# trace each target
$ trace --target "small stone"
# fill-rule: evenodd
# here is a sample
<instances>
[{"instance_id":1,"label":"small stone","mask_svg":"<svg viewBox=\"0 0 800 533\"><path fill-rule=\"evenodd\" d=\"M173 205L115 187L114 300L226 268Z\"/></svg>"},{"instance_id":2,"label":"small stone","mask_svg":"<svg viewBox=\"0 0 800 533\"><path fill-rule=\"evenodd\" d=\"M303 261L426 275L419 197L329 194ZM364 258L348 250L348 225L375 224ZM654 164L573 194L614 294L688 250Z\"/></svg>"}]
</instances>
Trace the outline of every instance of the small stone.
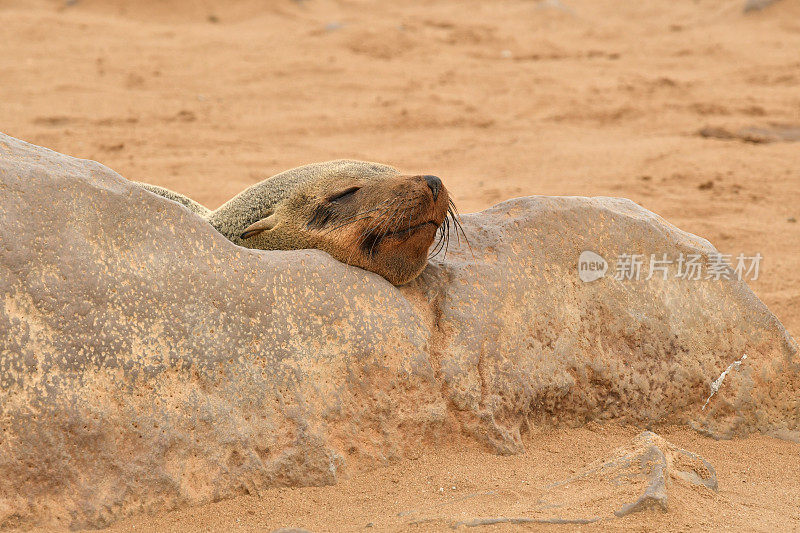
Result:
<instances>
[{"instance_id":1,"label":"small stone","mask_svg":"<svg viewBox=\"0 0 800 533\"><path fill-rule=\"evenodd\" d=\"M769 6L778 1L779 0L746 0L745 5L743 9L745 13L753 11L759 11L764 9Z\"/></svg>"},{"instance_id":2,"label":"small stone","mask_svg":"<svg viewBox=\"0 0 800 533\"><path fill-rule=\"evenodd\" d=\"M668 508L668 491L676 483L700 486L716 492L718 484L716 474L711 464L700 456L678 447L652 432L646 431L640 434L628 445L616 449L606 461L592 463L573 477L553 484L548 487L542 500L565 514L578 514L584 503L596 500L605 502L606 510L600 516L609 517L613 516L620 517L649 509L655 509L666 512ZM640 479L646 480L646 487L634 501L627 500L629 492L628 486ZM612 484L606 480L615 480Z\"/></svg>"}]
</instances>

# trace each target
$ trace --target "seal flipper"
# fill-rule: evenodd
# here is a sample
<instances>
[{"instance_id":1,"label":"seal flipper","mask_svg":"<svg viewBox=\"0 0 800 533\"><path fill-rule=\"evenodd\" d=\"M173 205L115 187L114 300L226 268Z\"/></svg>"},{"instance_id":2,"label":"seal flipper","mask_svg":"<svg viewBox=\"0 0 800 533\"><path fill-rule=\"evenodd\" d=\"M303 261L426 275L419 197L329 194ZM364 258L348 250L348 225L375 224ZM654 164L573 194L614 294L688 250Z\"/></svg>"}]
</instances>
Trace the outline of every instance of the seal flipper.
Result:
<instances>
[{"instance_id":1,"label":"seal flipper","mask_svg":"<svg viewBox=\"0 0 800 533\"><path fill-rule=\"evenodd\" d=\"M244 240L259 234L264 231L274 228L277 222L276 217L273 216L274 210L269 210L267 216L257 221L249 226L241 233L240 238Z\"/></svg>"}]
</instances>

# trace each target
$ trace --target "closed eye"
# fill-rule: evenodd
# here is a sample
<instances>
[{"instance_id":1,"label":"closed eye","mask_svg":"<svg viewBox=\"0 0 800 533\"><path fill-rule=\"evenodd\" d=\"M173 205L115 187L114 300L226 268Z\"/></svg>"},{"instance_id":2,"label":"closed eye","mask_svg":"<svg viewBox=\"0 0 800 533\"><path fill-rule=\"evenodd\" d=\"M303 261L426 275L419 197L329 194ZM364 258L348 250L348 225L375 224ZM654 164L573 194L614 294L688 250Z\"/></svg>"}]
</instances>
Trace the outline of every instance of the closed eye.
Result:
<instances>
[{"instance_id":1,"label":"closed eye","mask_svg":"<svg viewBox=\"0 0 800 533\"><path fill-rule=\"evenodd\" d=\"M327 198L327 202L332 202L341 200L345 199L353 194L358 191L361 187L352 187L331 196Z\"/></svg>"}]
</instances>

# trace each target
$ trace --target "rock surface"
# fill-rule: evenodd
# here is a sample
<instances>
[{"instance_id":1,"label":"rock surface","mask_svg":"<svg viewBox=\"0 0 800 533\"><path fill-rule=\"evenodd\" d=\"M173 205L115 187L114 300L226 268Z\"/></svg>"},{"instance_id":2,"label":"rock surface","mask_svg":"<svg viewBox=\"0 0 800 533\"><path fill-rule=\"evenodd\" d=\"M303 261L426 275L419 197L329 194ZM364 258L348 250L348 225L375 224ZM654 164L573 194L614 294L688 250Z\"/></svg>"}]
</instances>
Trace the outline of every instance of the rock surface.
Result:
<instances>
[{"instance_id":1,"label":"rock surface","mask_svg":"<svg viewBox=\"0 0 800 533\"><path fill-rule=\"evenodd\" d=\"M652 432L644 431L629 444L615 450L609 459L601 459L587 466L575 476L542 489L529 499L507 498L504 516L474 517L475 509L496 508L492 501L503 501L501 491L491 490L476 493L447 504L412 514L416 523L439 521L451 522L453 529L498 524L586 524L600 522L606 523L633 513L651 510L665 512L669 511L669 494L679 491L684 498L712 498L717 489L717 478L713 466L700 456L678 447Z\"/></svg>"},{"instance_id":2,"label":"rock surface","mask_svg":"<svg viewBox=\"0 0 800 533\"><path fill-rule=\"evenodd\" d=\"M549 487L547 498L549 502L572 500L569 505L559 505L561 512L566 512L570 506L573 513L591 514L605 518L626 516L631 513L654 509L668 511L668 489L674 482L703 487L715 492L718 488L717 476L713 466L700 456L678 447L652 432L646 431L635 438L631 444L615 451L610 459L600 461L588 466L577 476ZM626 492L634 492L632 497L625 497Z\"/></svg>"},{"instance_id":3,"label":"rock surface","mask_svg":"<svg viewBox=\"0 0 800 533\"><path fill-rule=\"evenodd\" d=\"M269 252L239 249L179 205L147 193L98 163L74 159L0 134L0 526L29 525L102 526L131 513L196 504L276 486L334 483L344 470L413 453L460 438L476 439L498 454L524 451L522 435L533 425L578 424L591 419L683 422L717 438L763 430L796 439L800 425L800 367L796 343L743 282L732 280L617 280L609 275L587 284L578 278L577 259L587 249L607 259L622 254L714 254L712 246L624 199L523 197L463 219L471 247L453 241L446 258L436 258L417 281L398 289L374 274L344 265L318 251ZM728 374L704 411L712 382L746 352L746 362Z\"/></svg>"}]
</instances>

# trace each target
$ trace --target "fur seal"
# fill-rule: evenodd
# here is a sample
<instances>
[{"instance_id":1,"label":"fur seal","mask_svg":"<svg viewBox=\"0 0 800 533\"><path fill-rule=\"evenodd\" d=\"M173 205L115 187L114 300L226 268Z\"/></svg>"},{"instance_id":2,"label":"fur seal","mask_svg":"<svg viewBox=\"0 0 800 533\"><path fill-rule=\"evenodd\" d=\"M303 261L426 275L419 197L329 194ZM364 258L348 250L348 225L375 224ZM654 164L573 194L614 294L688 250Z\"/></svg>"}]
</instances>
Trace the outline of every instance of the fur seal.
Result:
<instances>
[{"instance_id":1,"label":"fur seal","mask_svg":"<svg viewBox=\"0 0 800 533\"><path fill-rule=\"evenodd\" d=\"M153 185L138 183L144 189L179 203L203 218L233 243L244 247L267 250L320 249L342 262L375 272L397 286L415 279L426 266L428 258L447 247L451 221L457 232L460 228L455 207L440 179L431 175L404 175L388 165L352 160L338 160L298 167L275 175L248 188L214 211L176 192Z\"/></svg>"}]
</instances>

